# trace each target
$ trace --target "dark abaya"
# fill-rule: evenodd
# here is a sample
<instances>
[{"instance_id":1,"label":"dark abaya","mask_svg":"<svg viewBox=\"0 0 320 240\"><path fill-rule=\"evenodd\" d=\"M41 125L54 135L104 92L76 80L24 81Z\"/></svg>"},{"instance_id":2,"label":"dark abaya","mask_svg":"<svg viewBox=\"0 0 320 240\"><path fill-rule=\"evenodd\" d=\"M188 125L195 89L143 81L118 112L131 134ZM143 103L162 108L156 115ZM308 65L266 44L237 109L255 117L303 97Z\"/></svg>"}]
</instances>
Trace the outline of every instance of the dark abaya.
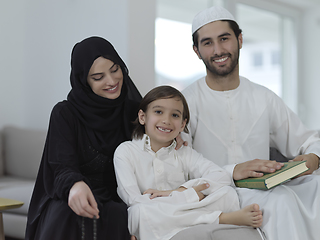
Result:
<instances>
[{"instance_id":1,"label":"dark abaya","mask_svg":"<svg viewBox=\"0 0 320 240\"><path fill-rule=\"evenodd\" d=\"M116 182L113 163L113 154L118 145L126 140L130 140L133 127L132 123L137 116L138 108L141 96L129 76L126 66L109 42L99 37L91 37L75 45L72 52L71 61L71 73L70 77L72 89L69 94L67 100L58 103L53 109L51 114L47 137L41 162L29 209L26 233L26 240L54 240L93 239L94 225L92 219L81 217L74 213L68 205L68 196L71 188L77 181L84 181L90 188L98 204L100 218L95 223L96 227L97 239L128 240L130 236L127 227L127 212L125 204L121 201L116 192ZM94 60L101 56L107 58L120 66L123 73L124 81L120 96L116 99L111 100L97 95L93 92L87 82L87 76Z\"/></svg>"}]
</instances>

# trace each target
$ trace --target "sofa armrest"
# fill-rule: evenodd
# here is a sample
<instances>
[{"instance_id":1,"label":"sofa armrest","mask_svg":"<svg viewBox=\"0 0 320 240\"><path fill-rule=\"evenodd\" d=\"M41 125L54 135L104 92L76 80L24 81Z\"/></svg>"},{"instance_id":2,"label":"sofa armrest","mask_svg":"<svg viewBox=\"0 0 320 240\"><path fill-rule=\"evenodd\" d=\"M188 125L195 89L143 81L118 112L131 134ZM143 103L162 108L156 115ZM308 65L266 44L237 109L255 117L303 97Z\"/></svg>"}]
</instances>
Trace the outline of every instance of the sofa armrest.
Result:
<instances>
[{"instance_id":1,"label":"sofa armrest","mask_svg":"<svg viewBox=\"0 0 320 240\"><path fill-rule=\"evenodd\" d=\"M282 155L276 148L272 147L270 149L270 160L276 160L278 162L286 162L288 161L292 159L289 159ZM317 130L319 135L320 137L320 130Z\"/></svg>"},{"instance_id":2,"label":"sofa armrest","mask_svg":"<svg viewBox=\"0 0 320 240\"><path fill-rule=\"evenodd\" d=\"M284 156L275 148L271 147L270 150L270 160L276 160L278 162L287 162L290 160L288 159Z\"/></svg>"}]
</instances>

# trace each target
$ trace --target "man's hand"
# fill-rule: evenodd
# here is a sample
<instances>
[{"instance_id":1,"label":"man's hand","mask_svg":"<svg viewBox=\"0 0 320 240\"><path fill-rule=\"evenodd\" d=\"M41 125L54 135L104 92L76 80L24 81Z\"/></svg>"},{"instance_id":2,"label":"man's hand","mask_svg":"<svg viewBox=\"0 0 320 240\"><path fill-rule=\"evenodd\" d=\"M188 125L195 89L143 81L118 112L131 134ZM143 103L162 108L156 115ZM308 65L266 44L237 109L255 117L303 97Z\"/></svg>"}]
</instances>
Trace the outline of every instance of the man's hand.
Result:
<instances>
[{"instance_id":1,"label":"man's hand","mask_svg":"<svg viewBox=\"0 0 320 240\"><path fill-rule=\"evenodd\" d=\"M179 133L179 134L175 139L177 143L176 148L174 149L178 150L182 145L187 146L188 144L188 142L183 140L181 137L181 133Z\"/></svg>"},{"instance_id":2,"label":"man's hand","mask_svg":"<svg viewBox=\"0 0 320 240\"><path fill-rule=\"evenodd\" d=\"M309 169L309 170L297 176L298 177L305 175L308 175L313 173L313 171L319 168L319 157L316 155L312 153L309 154L303 155L301 155L297 156L297 157L289 161L306 161L306 165Z\"/></svg>"},{"instance_id":3,"label":"man's hand","mask_svg":"<svg viewBox=\"0 0 320 240\"><path fill-rule=\"evenodd\" d=\"M205 197L205 195L200 191L202 191L210 187L211 186L207 183L203 183L205 184L201 184L197 186L193 187L197 194L198 194L199 200L200 201L204 199Z\"/></svg>"},{"instance_id":4,"label":"man's hand","mask_svg":"<svg viewBox=\"0 0 320 240\"><path fill-rule=\"evenodd\" d=\"M91 190L85 182L81 181L75 183L70 190L69 194L68 203L69 206L77 215L85 217L92 218L94 217L99 218L99 211L97 207L97 202L96 202Z\"/></svg>"},{"instance_id":5,"label":"man's hand","mask_svg":"<svg viewBox=\"0 0 320 240\"><path fill-rule=\"evenodd\" d=\"M253 160L242 163L236 165L233 172L233 178L234 180L238 180L247 178L252 177L261 177L265 174L262 173L270 173L274 172L282 167L284 164L279 162L267 160L256 159L254 160Z\"/></svg>"}]
</instances>

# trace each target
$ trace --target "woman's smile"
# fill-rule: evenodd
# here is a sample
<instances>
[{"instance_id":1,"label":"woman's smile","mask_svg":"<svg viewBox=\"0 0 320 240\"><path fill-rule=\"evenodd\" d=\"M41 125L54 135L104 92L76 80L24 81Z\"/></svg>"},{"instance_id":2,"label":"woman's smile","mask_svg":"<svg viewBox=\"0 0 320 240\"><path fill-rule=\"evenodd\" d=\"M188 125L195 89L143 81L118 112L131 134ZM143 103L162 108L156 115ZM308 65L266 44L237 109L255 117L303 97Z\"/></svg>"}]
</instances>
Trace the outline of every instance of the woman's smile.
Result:
<instances>
[{"instance_id":1,"label":"woman's smile","mask_svg":"<svg viewBox=\"0 0 320 240\"><path fill-rule=\"evenodd\" d=\"M119 86L119 83L114 86L110 88L106 88L102 90L107 91L109 91L107 92L112 93L116 92Z\"/></svg>"},{"instance_id":2,"label":"woman's smile","mask_svg":"<svg viewBox=\"0 0 320 240\"><path fill-rule=\"evenodd\" d=\"M121 93L121 89L123 84L123 74L120 66L108 59L100 57L95 60L90 69L87 80L88 83L94 93L102 97L110 99L115 99L119 97Z\"/></svg>"}]
</instances>

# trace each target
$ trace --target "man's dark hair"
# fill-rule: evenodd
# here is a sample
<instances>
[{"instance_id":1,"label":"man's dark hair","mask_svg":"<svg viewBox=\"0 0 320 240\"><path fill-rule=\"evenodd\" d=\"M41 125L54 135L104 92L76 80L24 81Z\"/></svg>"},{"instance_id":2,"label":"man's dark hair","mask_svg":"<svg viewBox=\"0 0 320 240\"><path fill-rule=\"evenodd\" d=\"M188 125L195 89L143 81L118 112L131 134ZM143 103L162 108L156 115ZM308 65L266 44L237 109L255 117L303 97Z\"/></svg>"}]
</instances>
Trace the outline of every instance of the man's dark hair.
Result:
<instances>
[{"instance_id":1,"label":"man's dark hair","mask_svg":"<svg viewBox=\"0 0 320 240\"><path fill-rule=\"evenodd\" d=\"M235 21L229 20L222 20L220 21L224 21L228 22L230 27L233 31L237 39L238 39L239 36L242 31L239 27L239 26ZM198 42L199 38L198 34L198 30L192 35L193 40L193 44L198 50Z\"/></svg>"}]
</instances>

